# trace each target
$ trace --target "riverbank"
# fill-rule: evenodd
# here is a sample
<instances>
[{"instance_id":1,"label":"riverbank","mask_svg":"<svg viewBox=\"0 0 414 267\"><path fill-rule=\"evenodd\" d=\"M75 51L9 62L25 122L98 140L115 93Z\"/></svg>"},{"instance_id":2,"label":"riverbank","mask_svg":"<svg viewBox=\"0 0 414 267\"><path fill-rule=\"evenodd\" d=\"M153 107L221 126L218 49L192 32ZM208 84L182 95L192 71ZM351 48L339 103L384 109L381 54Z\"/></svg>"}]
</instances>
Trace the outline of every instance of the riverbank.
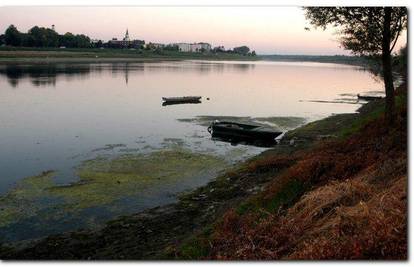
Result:
<instances>
[{"instance_id":1,"label":"riverbank","mask_svg":"<svg viewBox=\"0 0 414 267\"><path fill-rule=\"evenodd\" d=\"M216 60L255 61L259 60L281 62L312 62L342 64L370 67L373 65L373 61L364 57L350 56L321 56L299 55L268 55L246 56L235 54L221 52L217 53L197 53L170 51L166 50L156 52L154 51L127 49L114 49L108 48L104 49L88 48L90 49L72 48L67 48L63 49L57 48L40 48L18 47L0 47L0 64L37 64L60 63L126 63L156 61L177 60Z\"/></svg>"},{"instance_id":2,"label":"riverbank","mask_svg":"<svg viewBox=\"0 0 414 267\"><path fill-rule=\"evenodd\" d=\"M252 259L312 258L401 259L406 258L406 133L406 88L401 86L398 97L399 123L393 131L387 132L383 125L383 101L374 101L363 106L357 114L336 115L301 127L288 133L280 145L233 168L206 185L190 193L183 194L177 203L152 209L133 215L121 217L107 223L104 228L96 230L80 230L53 236L16 247L3 246L0 252L2 259ZM340 236L327 236L337 230L340 225ZM358 239L351 239L355 232L362 237ZM338 239L345 240L344 244L335 243ZM363 213L369 207L374 213ZM333 247L338 249L336 253L332 252ZM381 200L387 199L386 206ZM355 248L350 252L347 247Z\"/></svg>"},{"instance_id":3,"label":"riverbank","mask_svg":"<svg viewBox=\"0 0 414 267\"><path fill-rule=\"evenodd\" d=\"M110 49L62 49L10 48L3 48L0 48L0 64L10 64L29 63L33 64L50 63L110 63L135 62L169 60L236 60L245 61L258 60L260 57L225 53L196 53L169 51L157 51Z\"/></svg>"}]
</instances>

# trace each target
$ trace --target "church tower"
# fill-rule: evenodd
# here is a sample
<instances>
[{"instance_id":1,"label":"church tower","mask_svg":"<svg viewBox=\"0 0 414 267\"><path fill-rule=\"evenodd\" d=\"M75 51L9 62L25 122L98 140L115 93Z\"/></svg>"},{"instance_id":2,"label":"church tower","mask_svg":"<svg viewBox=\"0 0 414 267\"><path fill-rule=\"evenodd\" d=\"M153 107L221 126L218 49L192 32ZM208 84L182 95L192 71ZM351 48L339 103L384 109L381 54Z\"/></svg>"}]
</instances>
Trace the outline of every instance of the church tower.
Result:
<instances>
[{"instance_id":1,"label":"church tower","mask_svg":"<svg viewBox=\"0 0 414 267\"><path fill-rule=\"evenodd\" d=\"M124 39L122 40L126 41L130 41L128 30L127 28Z\"/></svg>"}]
</instances>

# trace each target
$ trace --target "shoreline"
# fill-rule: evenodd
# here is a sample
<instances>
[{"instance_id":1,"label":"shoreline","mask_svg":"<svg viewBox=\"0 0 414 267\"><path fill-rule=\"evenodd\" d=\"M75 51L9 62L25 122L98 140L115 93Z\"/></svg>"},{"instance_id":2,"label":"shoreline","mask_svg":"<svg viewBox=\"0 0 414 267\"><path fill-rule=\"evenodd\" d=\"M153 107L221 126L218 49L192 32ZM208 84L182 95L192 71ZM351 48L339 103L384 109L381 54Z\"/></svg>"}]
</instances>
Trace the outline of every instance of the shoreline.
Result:
<instances>
[{"instance_id":1,"label":"shoreline","mask_svg":"<svg viewBox=\"0 0 414 267\"><path fill-rule=\"evenodd\" d=\"M246 56L234 54L228 54L224 53L216 54L191 53L166 51L161 53L155 53L150 51L120 50L108 49L104 50L94 49L69 49L65 50L51 49L49 50L43 49L34 50L26 49L6 50L0 48L0 64L20 64L24 63L31 64L68 63L119 63L158 61L202 60L214 60L219 61L223 60L248 61L254 61L262 59L257 56Z\"/></svg>"},{"instance_id":2,"label":"shoreline","mask_svg":"<svg viewBox=\"0 0 414 267\"><path fill-rule=\"evenodd\" d=\"M134 63L146 62L169 61L194 60L219 61L256 61L279 62L308 62L323 63L340 64L366 67L371 64L369 60L360 57L350 56L342 56L322 55L318 56L308 55L265 55L247 56L235 54L222 53L210 54L165 51L161 53L156 53L152 51L129 50L109 49L80 49L70 48L66 49L26 48L4 48L0 47L0 65L9 64L43 64L66 63Z\"/></svg>"},{"instance_id":3,"label":"shoreline","mask_svg":"<svg viewBox=\"0 0 414 267\"><path fill-rule=\"evenodd\" d=\"M320 140L338 136L337 131L348 128L351 122L362 113L369 111L373 105L372 102L364 105L359 109L360 113L334 115L321 120L315 121L288 132L279 145L238 164L212 180L207 185L197 188L191 192L182 194L175 203L149 209L138 213L121 216L106 223L101 229L77 230L50 236L36 240L18 242L9 248L6 243L0 250L0 257L6 259L166 259L171 257L168 252L177 242L181 242L200 232L223 215L226 210L235 207L248 198L263 191L266 184L286 168L289 164L281 168L272 169L262 168L253 168L257 163L270 157L288 155L300 151L304 151ZM112 251L122 251L122 253L116 253ZM290 140L294 140L293 145Z\"/></svg>"}]
</instances>

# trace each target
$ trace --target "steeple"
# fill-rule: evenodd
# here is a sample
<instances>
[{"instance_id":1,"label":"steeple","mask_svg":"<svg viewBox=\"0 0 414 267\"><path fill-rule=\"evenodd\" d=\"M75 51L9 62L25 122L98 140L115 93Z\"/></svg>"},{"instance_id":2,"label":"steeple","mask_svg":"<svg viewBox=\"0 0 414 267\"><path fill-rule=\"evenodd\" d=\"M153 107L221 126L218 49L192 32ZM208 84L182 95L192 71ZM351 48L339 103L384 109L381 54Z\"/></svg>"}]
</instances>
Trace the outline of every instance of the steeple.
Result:
<instances>
[{"instance_id":1,"label":"steeple","mask_svg":"<svg viewBox=\"0 0 414 267\"><path fill-rule=\"evenodd\" d=\"M128 29L126 29L125 38L124 36L124 41L129 41L130 40L129 37Z\"/></svg>"}]
</instances>

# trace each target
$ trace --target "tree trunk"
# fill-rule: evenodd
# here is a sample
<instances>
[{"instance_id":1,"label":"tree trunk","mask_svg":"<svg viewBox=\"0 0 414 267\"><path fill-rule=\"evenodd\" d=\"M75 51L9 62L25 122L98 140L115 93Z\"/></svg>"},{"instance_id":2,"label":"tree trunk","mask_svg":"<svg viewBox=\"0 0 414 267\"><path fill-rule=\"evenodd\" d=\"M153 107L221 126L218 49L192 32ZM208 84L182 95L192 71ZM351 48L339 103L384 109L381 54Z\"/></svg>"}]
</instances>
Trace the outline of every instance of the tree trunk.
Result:
<instances>
[{"instance_id":1,"label":"tree trunk","mask_svg":"<svg viewBox=\"0 0 414 267\"><path fill-rule=\"evenodd\" d=\"M394 95L394 89L392 71L391 53L390 49L391 39L391 35L390 28L392 7L385 7L384 10L383 33L382 48L382 57L383 73L385 88L386 99L385 114L386 121L388 126L392 126L395 121L395 114L394 108L395 110Z\"/></svg>"}]
</instances>

